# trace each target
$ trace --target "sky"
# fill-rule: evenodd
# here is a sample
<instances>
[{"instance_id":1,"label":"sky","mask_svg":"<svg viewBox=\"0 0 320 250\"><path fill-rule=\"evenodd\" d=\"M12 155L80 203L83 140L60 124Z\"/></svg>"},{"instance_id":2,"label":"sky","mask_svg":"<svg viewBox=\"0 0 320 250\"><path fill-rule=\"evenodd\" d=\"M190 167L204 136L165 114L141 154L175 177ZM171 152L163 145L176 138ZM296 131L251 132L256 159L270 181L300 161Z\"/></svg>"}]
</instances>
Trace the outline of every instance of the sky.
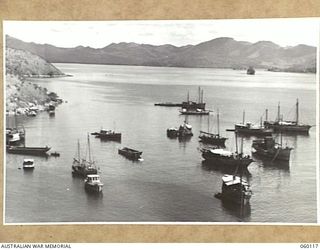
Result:
<instances>
[{"instance_id":1,"label":"sky","mask_svg":"<svg viewBox=\"0 0 320 250\"><path fill-rule=\"evenodd\" d=\"M239 41L246 41L254 43L260 41L271 41L283 47L304 44L314 46L318 46L319 36L319 29L320 19L311 18L297 19L283 18L285 19L244 19L222 20L196 20L136 21L4 21L4 33L27 42L33 42L43 44L47 43L59 47L64 47L89 46L93 48L102 48L112 43L131 42L156 45L171 44L176 46L193 45L220 37L231 37Z\"/></svg>"}]
</instances>

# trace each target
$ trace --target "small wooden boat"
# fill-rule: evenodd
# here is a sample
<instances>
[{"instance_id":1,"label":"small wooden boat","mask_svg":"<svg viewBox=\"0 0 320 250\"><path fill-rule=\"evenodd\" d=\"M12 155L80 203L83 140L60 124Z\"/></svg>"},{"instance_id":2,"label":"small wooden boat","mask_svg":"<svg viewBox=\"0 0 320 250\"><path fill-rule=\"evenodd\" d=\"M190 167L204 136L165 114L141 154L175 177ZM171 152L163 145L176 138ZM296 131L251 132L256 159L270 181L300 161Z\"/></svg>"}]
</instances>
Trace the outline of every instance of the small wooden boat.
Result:
<instances>
[{"instance_id":1,"label":"small wooden boat","mask_svg":"<svg viewBox=\"0 0 320 250\"><path fill-rule=\"evenodd\" d=\"M54 116L55 114L55 109L56 109L55 105L51 104L49 104L48 111L48 112L50 116Z\"/></svg>"},{"instance_id":2,"label":"small wooden boat","mask_svg":"<svg viewBox=\"0 0 320 250\"><path fill-rule=\"evenodd\" d=\"M96 174L90 174L89 176L88 174L85 180L85 189L90 192L94 192L98 193L102 192L103 184L100 180L100 176Z\"/></svg>"},{"instance_id":3,"label":"small wooden boat","mask_svg":"<svg viewBox=\"0 0 320 250\"><path fill-rule=\"evenodd\" d=\"M60 155L61 154L57 152L52 152L50 155L55 157L59 157Z\"/></svg>"},{"instance_id":4,"label":"small wooden boat","mask_svg":"<svg viewBox=\"0 0 320 250\"><path fill-rule=\"evenodd\" d=\"M141 157L142 152L140 151L135 150L127 147L125 147L121 149L118 149L118 153L128 158L128 159L135 160L139 160Z\"/></svg>"},{"instance_id":5,"label":"small wooden boat","mask_svg":"<svg viewBox=\"0 0 320 250\"><path fill-rule=\"evenodd\" d=\"M23 169L27 170L30 169L34 169L34 159L24 159L23 164Z\"/></svg>"},{"instance_id":6,"label":"small wooden boat","mask_svg":"<svg viewBox=\"0 0 320 250\"><path fill-rule=\"evenodd\" d=\"M179 136L179 132L178 128L172 127L174 128L168 128L167 131L167 137L172 138L177 138Z\"/></svg>"}]
</instances>

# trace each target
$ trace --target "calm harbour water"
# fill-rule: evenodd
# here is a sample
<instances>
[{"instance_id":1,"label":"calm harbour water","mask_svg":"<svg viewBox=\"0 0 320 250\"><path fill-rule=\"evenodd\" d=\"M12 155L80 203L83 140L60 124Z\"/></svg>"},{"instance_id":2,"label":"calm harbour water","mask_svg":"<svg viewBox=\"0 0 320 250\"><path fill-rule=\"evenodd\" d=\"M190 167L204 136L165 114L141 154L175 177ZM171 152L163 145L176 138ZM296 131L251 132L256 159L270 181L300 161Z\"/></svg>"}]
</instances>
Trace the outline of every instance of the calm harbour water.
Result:
<instances>
[{"instance_id":1,"label":"calm harbour water","mask_svg":"<svg viewBox=\"0 0 320 250\"><path fill-rule=\"evenodd\" d=\"M5 223L66 222L267 222L310 223L316 222L317 208L316 191L316 128L312 127L308 136L299 135L283 137L283 142L293 147L289 168L283 168L277 164L258 161L251 164L248 168L251 174L248 180L253 191L250 206L242 210L222 204L213 194L221 190L221 179L223 172L209 168L203 164L198 141L199 130L207 130L208 126L207 117L189 116L189 123L193 126L194 136L188 141L180 141L166 138L166 128L180 125L186 117L179 115L178 108L156 107L153 103L166 101L179 102L185 100L189 89L191 99L196 99L198 85L204 89L204 98L208 108L214 110L220 109L220 132L229 138L226 143L227 149L235 150L235 139L232 133L224 131L242 120L242 111L246 109L246 120L258 123L266 108L269 108L269 119L275 119L278 100L280 101L282 112L287 119L293 119L295 100L299 97L301 122L316 125L316 99L315 74L276 73L258 70L255 76L249 76L243 71L216 69L194 69L70 64L55 64L60 70L74 77L47 79L33 79L32 81L57 93L65 102L57 108L55 117L50 118L45 111L34 118L19 117L19 122L25 126L27 132L26 141L29 146L51 146L53 151L61 152L61 156L48 158L34 157L36 166L32 173L21 170L23 159L27 156L6 154L6 178ZM103 142L91 136L91 149L98 166L104 187L102 197L85 193L83 179L71 177L72 160L76 153L76 143L79 138L85 154L87 133L98 131L101 127L122 132L122 142ZM143 151L144 162L132 162L118 154L117 149L126 146ZM244 152L250 154L252 138L243 138ZM213 115L211 121L212 131L215 131L215 120Z\"/></svg>"}]
</instances>

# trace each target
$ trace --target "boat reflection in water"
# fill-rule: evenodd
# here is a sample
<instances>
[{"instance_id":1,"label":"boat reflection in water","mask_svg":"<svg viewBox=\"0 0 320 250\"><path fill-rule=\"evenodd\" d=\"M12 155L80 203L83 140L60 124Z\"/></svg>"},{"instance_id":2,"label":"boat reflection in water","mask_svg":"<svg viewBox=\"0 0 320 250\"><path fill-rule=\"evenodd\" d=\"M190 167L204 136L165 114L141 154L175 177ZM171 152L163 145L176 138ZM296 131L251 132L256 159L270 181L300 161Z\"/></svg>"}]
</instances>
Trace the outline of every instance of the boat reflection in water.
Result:
<instances>
[{"instance_id":1,"label":"boat reflection in water","mask_svg":"<svg viewBox=\"0 0 320 250\"><path fill-rule=\"evenodd\" d=\"M256 163L259 167L263 167L267 169L274 170L281 170L286 172L290 172L290 162L288 161L273 161L265 159L262 159L254 157L255 158L253 158Z\"/></svg>"},{"instance_id":2,"label":"boat reflection in water","mask_svg":"<svg viewBox=\"0 0 320 250\"><path fill-rule=\"evenodd\" d=\"M237 206L232 202L226 201L221 201L221 205L224 211L225 211L231 215L232 215L238 218L240 222L241 221L249 221L250 219L251 211L251 207L250 202Z\"/></svg>"},{"instance_id":3,"label":"boat reflection in water","mask_svg":"<svg viewBox=\"0 0 320 250\"><path fill-rule=\"evenodd\" d=\"M235 168L237 167L233 168L227 167L223 164L218 164L220 163L211 164L213 163L207 160L203 160L202 163L202 169L206 170L207 171L216 171L225 174L234 174L237 169ZM247 178L251 177L251 173L249 172L248 168L243 168L243 173Z\"/></svg>"}]
</instances>

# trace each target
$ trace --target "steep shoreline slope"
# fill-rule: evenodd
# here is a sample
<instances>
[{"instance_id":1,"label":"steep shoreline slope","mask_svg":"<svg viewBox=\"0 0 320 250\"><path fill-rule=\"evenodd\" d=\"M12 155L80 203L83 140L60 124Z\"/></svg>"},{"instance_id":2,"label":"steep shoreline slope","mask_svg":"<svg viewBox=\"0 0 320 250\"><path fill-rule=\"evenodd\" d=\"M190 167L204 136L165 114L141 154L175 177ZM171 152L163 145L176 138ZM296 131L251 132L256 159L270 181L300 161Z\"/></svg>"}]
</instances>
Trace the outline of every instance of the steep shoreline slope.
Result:
<instances>
[{"instance_id":1,"label":"steep shoreline slope","mask_svg":"<svg viewBox=\"0 0 320 250\"><path fill-rule=\"evenodd\" d=\"M42 87L27 80L26 77L53 77L64 76L64 74L58 69L38 56L26 51L7 48L5 53L6 57L6 98L6 112L10 114L16 110L19 114L27 113L30 107L36 107L40 109L44 109L45 104L52 101L52 96L58 96L54 93L50 93L47 89Z\"/></svg>"},{"instance_id":2,"label":"steep shoreline slope","mask_svg":"<svg viewBox=\"0 0 320 250\"><path fill-rule=\"evenodd\" d=\"M45 76L49 77L62 76L64 75L60 70L40 57L31 53L27 51L9 48L6 48L5 56L6 60L6 73L11 74L29 77L36 76Z\"/></svg>"},{"instance_id":3,"label":"steep shoreline slope","mask_svg":"<svg viewBox=\"0 0 320 250\"><path fill-rule=\"evenodd\" d=\"M225 37L218 38L195 45L191 45L179 47L168 44L157 46L147 44L127 43L113 43L102 48L95 49L95 48L79 46L74 48L61 48L46 44L28 43L6 35L6 46L12 48L23 49L40 56L49 62L54 63L77 63L100 64L127 65L154 66L179 67L197 67L220 68L233 68L240 69L252 66L256 68L273 69L297 72L315 72L316 66L316 47L305 45L299 45L292 47L282 47L270 41L262 41L255 43L234 40L233 38Z\"/></svg>"}]
</instances>

